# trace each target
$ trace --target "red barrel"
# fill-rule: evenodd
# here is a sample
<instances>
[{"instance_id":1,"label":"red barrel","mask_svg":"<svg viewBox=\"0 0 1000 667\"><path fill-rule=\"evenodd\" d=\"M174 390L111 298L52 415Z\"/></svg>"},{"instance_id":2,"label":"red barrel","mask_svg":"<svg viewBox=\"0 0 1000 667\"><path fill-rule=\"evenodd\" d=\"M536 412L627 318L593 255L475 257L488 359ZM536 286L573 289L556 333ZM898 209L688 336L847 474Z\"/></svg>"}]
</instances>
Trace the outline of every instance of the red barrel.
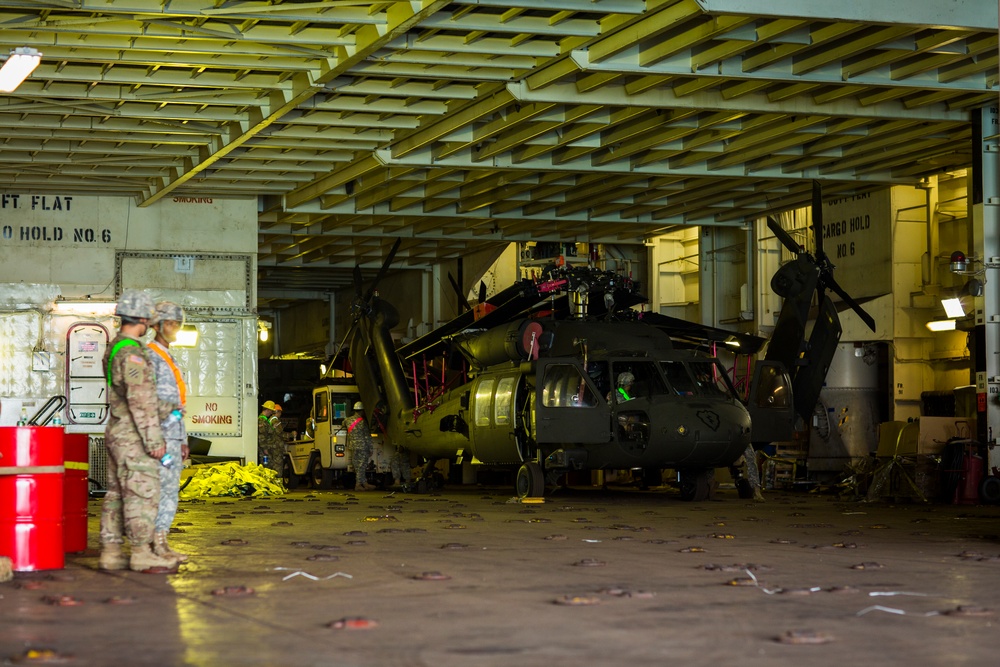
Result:
<instances>
[{"instance_id":1,"label":"red barrel","mask_svg":"<svg viewBox=\"0 0 1000 667\"><path fill-rule=\"evenodd\" d=\"M11 558L15 572L64 568L63 529L63 442L64 432L61 427L0 427L0 555Z\"/></svg>"},{"instance_id":2,"label":"red barrel","mask_svg":"<svg viewBox=\"0 0 1000 667\"><path fill-rule=\"evenodd\" d=\"M89 488L88 484L89 466L88 434L68 433L64 435L65 469L63 503L63 527L64 549L66 553L83 552L87 547L87 527Z\"/></svg>"},{"instance_id":3,"label":"red barrel","mask_svg":"<svg viewBox=\"0 0 1000 667\"><path fill-rule=\"evenodd\" d=\"M979 500L979 487L984 476L985 464L983 458L967 447L963 459L960 480L955 492L954 504L977 504Z\"/></svg>"}]
</instances>

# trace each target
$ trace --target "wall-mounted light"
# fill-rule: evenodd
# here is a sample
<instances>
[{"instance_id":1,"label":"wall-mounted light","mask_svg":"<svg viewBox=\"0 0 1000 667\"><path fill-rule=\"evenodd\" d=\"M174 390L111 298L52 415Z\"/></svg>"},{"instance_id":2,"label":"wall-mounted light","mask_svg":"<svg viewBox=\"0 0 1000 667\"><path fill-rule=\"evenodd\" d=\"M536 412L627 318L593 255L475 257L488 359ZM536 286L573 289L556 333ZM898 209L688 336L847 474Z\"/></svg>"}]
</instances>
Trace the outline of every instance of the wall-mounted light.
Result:
<instances>
[{"instance_id":1,"label":"wall-mounted light","mask_svg":"<svg viewBox=\"0 0 1000 667\"><path fill-rule=\"evenodd\" d=\"M954 273L962 273L966 271L968 267L968 259L963 251L956 251L951 254L950 261L950 270Z\"/></svg>"},{"instance_id":2,"label":"wall-mounted light","mask_svg":"<svg viewBox=\"0 0 1000 667\"><path fill-rule=\"evenodd\" d=\"M957 297L952 297L940 300L942 305L948 318L963 318L966 314L961 302L961 299Z\"/></svg>"},{"instance_id":3,"label":"wall-mounted light","mask_svg":"<svg viewBox=\"0 0 1000 667\"><path fill-rule=\"evenodd\" d=\"M31 73L39 65L42 54L34 48L26 47L18 47L12 51L0 70L0 92L8 93L14 91Z\"/></svg>"},{"instance_id":4,"label":"wall-mounted light","mask_svg":"<svg viewBox=\"0 0 1000 667\"><path fill-rule=\"evenodd\" d=\"M197 344L199 333L196 327L191 324L185 324L179 330L173 345L177 347L195 347Z\"/></svg>"},{"instance_id":5,"label":"wall-mounted light","mask_svg":"<svg viewBox=\"0 0 1000 667\"><path fill-rule=\"evenodd\" d=\"M51 312L55 315L63 315L86 316L97 318L113 316L116 308L116 303L109 301L75 300L64 299L60 297L53 304Z\"/></svg>"},{"instance_id":6,"label":"wall-mounted light","mask_svg":"<svg viewBox=\"0 0 1000 667\"><path fill-rule=\"evenodd\" d=\"M1000 268L1000 257L989 257L984 260L972 256L968 256L962 251L954 251L950 257L949 269L952 273L960 275L980 275L984 274L986 269L996 269Z\"/></svg>"},{"instance_id":7,"label":"wall-mounted light","mask_svg":"<svg viewBox=\"0 0 1000 667\"><path fill-rule=\"evenodd\" d=\"M946 320L940 320L927 322L926 327L931 331L938 332L956 330L956 321L953 319L948 319Z\"/></svg>"},{"instance_id":8,"label":"wall-mounted light","mask_svg":"<svg viewBox=\"0 0 1000 667\"><path fill-rule=\"evenodd\" d=\"M273 323L261 319L258 323L258 335L260 342L266 342L269 338L269 333Z\"/></svg>"}]
</instances>

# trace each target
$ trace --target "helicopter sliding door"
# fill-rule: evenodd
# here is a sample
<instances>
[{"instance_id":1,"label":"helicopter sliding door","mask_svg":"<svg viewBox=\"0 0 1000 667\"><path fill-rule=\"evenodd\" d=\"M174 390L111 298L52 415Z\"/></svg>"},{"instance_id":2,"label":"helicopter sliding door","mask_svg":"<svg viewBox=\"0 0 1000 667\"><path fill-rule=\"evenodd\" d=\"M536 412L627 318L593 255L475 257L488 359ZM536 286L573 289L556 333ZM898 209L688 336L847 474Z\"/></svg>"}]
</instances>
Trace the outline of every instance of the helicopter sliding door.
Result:
<instances>
[{"instance_id":1,"label":"helicopter sliding door","mask_svg":"<svg viewBox=\"0 0 1000 667\"><path fill-rule=\"evenodd\" d=\"M757 362L754 372L747 407L752 419L751 441L758 444L790 440L794 431L795 415L791 381L783 362L762 360Z\"/></svg>"},{"instance_id":2,"label":"helicopter sliding door","mask_svg":"<svg viewBox=\"0 0 1000 667\"><path fill-rule=\"evenodd\" d=\"M521 409L527 398L526 382L520 372L515 370L504 373L483 375L478 378L473 386L471 412L473 422L470 431L471 448L476 458L482 463L505 464L517 464L524 460L519 441L523 436L523 430L519 424Z\"/></svg>"},{"instance_id":3,"label":"helicopter sliding door","mask_svg":"<svg viewBox=\"0 0 1000 667\"><path fill-rule=\"evenodd\" d=\"M565 359L541 359L537 362L535 413L535 439L537 443L574 444L608 443L611 438L609 413L606 404L599 395L598 391L580 365Z\"/></svg>"}]
</instances>

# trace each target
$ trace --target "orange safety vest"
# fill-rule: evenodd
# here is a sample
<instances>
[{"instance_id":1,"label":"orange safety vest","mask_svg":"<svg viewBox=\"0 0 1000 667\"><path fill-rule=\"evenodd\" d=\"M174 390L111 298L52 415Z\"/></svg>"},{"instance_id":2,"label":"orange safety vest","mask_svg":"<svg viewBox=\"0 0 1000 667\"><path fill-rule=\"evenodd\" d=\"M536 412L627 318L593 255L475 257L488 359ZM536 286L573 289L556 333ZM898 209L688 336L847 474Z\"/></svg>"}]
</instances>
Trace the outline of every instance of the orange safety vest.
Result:
<instances>
[{"instance_id":1,"label":"orange safety vest","mask_svg":"<svg viewBox=\"0 0 1000 667\"><path fill-rule=\"evenodd\" d=\"M182 377L181 371L174 362L170 354L157 343L151 340L147 347L161 357L169 366L175 378L179 392L181 408L186 406L186 385Z\"/></svg>"}]
</instances>

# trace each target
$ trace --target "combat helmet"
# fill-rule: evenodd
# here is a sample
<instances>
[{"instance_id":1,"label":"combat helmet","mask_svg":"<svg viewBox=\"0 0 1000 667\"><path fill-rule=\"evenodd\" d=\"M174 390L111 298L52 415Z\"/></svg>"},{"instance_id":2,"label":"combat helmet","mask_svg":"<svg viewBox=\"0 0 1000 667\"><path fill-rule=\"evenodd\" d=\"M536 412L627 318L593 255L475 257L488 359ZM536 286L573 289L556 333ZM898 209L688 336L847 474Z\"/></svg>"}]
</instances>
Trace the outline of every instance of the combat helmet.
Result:
<instances>
[{"instance_id":1,"label":"combat helmet","mask_svg":"<svg viewBox=\"0 0 1000 667\"><path fill-rule=\"evenodd\" d=\"M634 376L630 371L626 371L621 373L618 377L617 382L617 386L622 387L629 385L634 384L635 380Z\"/></svg>"},{"instance_id":2,"label":"combat helmet","mask_svg":"<svg viewBox=\"0 0 1000 667\"><path fill-rule=\"evenodd\" d=\"M135 320L142 319L147 319L151 321L156 320L156 312L155 305L151 297L143 291L134 289L128 289L123 291L117 303L114 315Z\"/></svg>"},{"instance_id":3,"label":"combat helmet","mask_svg":"<svg viewBox=\"0 0 1000 667\"><path fill-rule=\"evenodd\" d=\"M169 321L175 321L183 325L185 319L185 313L181 306L175 303L166 301L155 304L156 318L158 322Z\"/></svg>"}]
</instances>

